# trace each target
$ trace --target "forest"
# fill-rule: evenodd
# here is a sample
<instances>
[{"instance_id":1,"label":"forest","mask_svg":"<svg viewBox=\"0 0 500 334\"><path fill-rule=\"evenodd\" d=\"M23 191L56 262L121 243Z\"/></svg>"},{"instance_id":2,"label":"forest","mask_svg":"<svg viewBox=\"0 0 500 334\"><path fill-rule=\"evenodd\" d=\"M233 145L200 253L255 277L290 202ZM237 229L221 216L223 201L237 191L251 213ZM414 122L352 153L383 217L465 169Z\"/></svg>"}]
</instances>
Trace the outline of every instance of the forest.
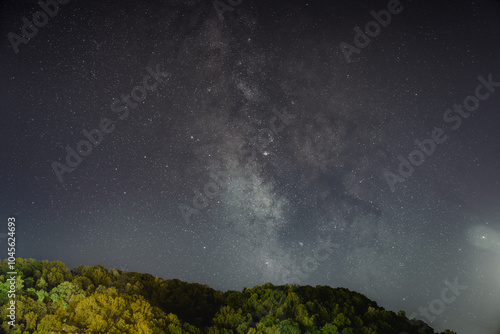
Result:
<instances>
[{"instance_id":1,"label":"forest","mask_svg":"<svg viewBox=\"0 0 500 334\"><path fill-rule=\"evenodd\" d=\"M148 274L107 269L100 265L92 266L79 266L71 270L61 261L42 261L16 258L16 276L12 275L6 259L0 263L0 314L1 322L0 333L20 334L81 333L179 334L186 333L214 334L247 333L372 334L434 334L434 330L422 321L407 318L404 311L394 312L385 310L362 294L343 288L334 288L326 286L273 285L269 283L240 291L220 291L201 284L184 282L178 279L164 279ZM15 295L15 325L11 327L10 306L10 296ZM454 334L447 330L441 334Z\"/></svg>"}]
</instances>

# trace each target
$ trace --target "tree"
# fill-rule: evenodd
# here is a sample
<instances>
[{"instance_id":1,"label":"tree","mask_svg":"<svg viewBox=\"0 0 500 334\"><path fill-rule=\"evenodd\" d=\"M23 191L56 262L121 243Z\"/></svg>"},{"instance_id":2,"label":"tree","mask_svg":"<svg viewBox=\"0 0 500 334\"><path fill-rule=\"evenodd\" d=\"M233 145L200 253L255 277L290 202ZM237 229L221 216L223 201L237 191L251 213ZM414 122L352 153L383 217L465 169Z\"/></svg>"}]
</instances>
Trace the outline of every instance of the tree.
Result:
<instances>
[{"instance_id":1,"label":"tree","mask_svg":"<svg viewBox=\"0 0 500 334\"><path fill-rule=\"evenodd\" d=\"M337 327L334 325L330 323L329 323L325 325L321 328L321 334L340 334Z\"/></svg>"},{"instance_id":2,"label":"tree","mask_svg":"<svg viewBox=\"0 0 500 334\"><path fill-rule=\"evenodd\" d=\"M48 333L62 332L64 324L56 315L46 315L40 322L37 327L37 333L43 334ZM72 327L72 329L76 332L77 328Z\"/></svg>"},{"instance_id":3,"label":"tree","mask_svg":"<svg viewBox=\"0 0 500 334\"><path fill-rule=\"evenodd\" d=\"M36 329L36 325L38 317L39 316L32 311L31 311L25 315L26 325L26 329L32 331Z\"/></svg>"},{"instance_id":4,"label":"tree","mask_svg":"<svg viewBox=\"0 0 500 334\"><path fill-rule=\"evenodd\" d=\"M351 325L351 321L342 313L339 313L336 317L333 322L333 324L339 328L349 327Z\"/></svg>"},{"instance_id":5,"label":"tree","mask_svg":"<svg viewBox=\"0 0 500 334\"><path fill-rule=\"evenodd\" d=\"M45 298L49 296L49 293L44 290L36 290L32 288L27 289L28 292L32 292L35 293L38 299L38 301L43 302Z\"/></svg>"},{"instance_id":6,"label":"tree","mask_svg":"<svg viewBox=\"0 0 500 334\"><path fill-rule=\"evenodd\" d=\"M45 290L46 289L48 285L46 281L42 276L41 279L40 277L36 284L36 288L43 290Z\"/></svg>"},{"instance_id":7,"label":"tree","mask_svg":"<svg viewBox=\"0 0 500 334\"><path fill-rule=\"evenodd\" d=\"M295 322L291 320L288 319L281 322L280 323L280 327L281 333L294 334L299 334L301 333L299 325Z\"/></svg>"},{"instance_id":8,"label":"tree","mask_svg":"<svg viewBox=\"0 0 500 334\"><path fill-rule=\"evenodd\" d=\"M146 274L108 270L99 265L91 267L80 266L71 271L61 262L39 262L29 259L20 259L20 272L17 276L16 311L16 326L10 330L7 316L9 312L5 304L0 307L0 334L98 333L157 334L165 333L254 334L302 333L311 334L364 334L414 332L423 327L425 334L436 334L433 330L421 321L412 324L401 310L398 314L383 309L363 295L341 288L336 289L326 286L276 286L269 284L223 293L200 284L182 282L178 279L166 280ZM0 297L8 301L7 294L10 289L10 282L6 281L7 261L0 261ZM442 334L457 334L446 329Z\"/></svg>"},{"instance_id":9,"label":"tree","mask_svg":"<svg viewBox=\"0 0 500 334\"><path fill-rule=\"evenodd\" d=\"M72 297L78 294L85 295L82 289L77 285L67 281L60 284L54 288L50 292L50 296L53 301L57 303L57 302L61 301L65 307L69 303Z\"/></svg>"}]
</instances>

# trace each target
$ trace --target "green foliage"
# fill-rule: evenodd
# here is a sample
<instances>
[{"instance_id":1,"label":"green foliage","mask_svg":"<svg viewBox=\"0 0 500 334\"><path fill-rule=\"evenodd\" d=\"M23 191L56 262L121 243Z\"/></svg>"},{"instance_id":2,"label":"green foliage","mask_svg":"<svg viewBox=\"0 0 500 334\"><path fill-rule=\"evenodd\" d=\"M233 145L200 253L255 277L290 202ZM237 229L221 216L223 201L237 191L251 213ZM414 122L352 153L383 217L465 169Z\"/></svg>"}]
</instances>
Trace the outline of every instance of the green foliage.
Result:
<instances>
[{"instance_id":1,"label":"green foliage","mask_svg":"<svg viewBox=\"0 0 500 334\"><path fill-rule=\"evenodd\" d=\"M36 290L32 288L27 289L28 292L32 292L35 293L38 299L38 301L42 302L46 299L44 298L49 296L49 293L44 290Z\"/></svg>"},{"instance_id":2,"label":"green foliage","mask_svg":"<svg viewBox=\"0 0 500 334\"><path fill-rule=\"evenodd\" d=\"M36 283L36 287L39 289L43 290L47 289L48 285L44 278L39 278L37 282Z\"/></svg>"},{"instance_id":3,"label":"green foliage","mask_svg":"<svg viewBox=\"0 0 500 334\"><path fill-rule=\"evenodd\" d=\"M51 290L50 295L51 299L56 303L60 301L65 305L69 303L73 296L78 295L86 296L84 292L78 285L71 282L65 281L60 284L56 287Z\"/></svg>"},{"instance_id":4,"label":"green foliage","mask_svg":"<svg viewBox=\"0 0 500 334\"><path fill-rule=\"evenodd\" d=\"M0 334L98 333L185 334L278 334L282 333L331 334L395 334L405 331L412 334L436 334L421 321L409 321L402 310L398 314L383 309L363 295L343 288L334 289L327 286L303 286L293 285L275 286L269 283L237 291L220 292L204 285L184 282L177 279L166 280L147 274L109 270L99 265L91 267L81 265L71 270L61 262L38 261L31 259L17 259L18 275L16 279L16 327L8 326L7 294L11 284L6 280L8 269L6 260L0 263ZM448 330L440 334L457 334Z\"/></svg>"},{"instance_id":5,"label":"green foliage","mask_svg":"<svg viewBox=\"0 0 500 334\"><path fill-rule=\"evenodd\" d=\"M301 333L299 325L294 321L289 319L283 320L285 321L280 322L280 329L281 333L299 334Z\"/></svg>"},{"instance_id":6,"label":"green foliage","mask_svg":"<svg viewBox=\"0 0 500 334\"><path fill-rule=\"evenodd\" d=\"M340 333L337 327L334 325L330 323L326 324L321 328L321 334L340 334Z\"/></svg>"}]
</instances>

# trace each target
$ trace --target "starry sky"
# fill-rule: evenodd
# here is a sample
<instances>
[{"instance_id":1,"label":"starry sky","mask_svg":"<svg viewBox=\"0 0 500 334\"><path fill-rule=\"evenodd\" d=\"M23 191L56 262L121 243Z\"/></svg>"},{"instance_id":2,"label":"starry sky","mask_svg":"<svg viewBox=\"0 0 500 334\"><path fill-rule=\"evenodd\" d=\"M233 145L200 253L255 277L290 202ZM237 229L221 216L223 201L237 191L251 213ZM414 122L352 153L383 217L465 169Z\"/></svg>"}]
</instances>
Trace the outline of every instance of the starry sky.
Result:
<instances>
[{"instance_id":1,"label":"starry sky","mask_svg":"<svg viewBox=\"0 0 500 334\"><path fill-rule=\"evenodd\" d=\"M422 319L438 330L451 329L459 333L498 334L500 329L500 34L500 3L496 1L310 1L223 1L187 0L64 1L43 7L35 1L6 0L0 6L0 102L0 215L5 224L0 231L0 242L5 246L8 216L17 218L17 257L64 261L69 266L96 265L201 283L222 290L238 290L267 282L339 286L363 293L383 307ZM430 310L426 318L418 308Z\"/></svg>"}]
</instances>

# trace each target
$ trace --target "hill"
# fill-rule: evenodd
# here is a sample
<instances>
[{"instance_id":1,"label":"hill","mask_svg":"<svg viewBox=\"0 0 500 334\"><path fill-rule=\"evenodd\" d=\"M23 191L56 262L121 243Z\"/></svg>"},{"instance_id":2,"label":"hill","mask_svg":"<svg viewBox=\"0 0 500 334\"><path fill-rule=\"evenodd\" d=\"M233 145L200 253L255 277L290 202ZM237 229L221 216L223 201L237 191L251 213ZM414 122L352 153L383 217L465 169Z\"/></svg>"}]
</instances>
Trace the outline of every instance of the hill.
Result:
<instances>
[{"instance_id":1,"label":"hill","mask_svg":"<svg viewBox=\"0 0 500 334\"><path fill-rule=\"evenodd\" d=\"M92 266L79 266L71 270L60 261L41 261L17 258L16 263L17 275L8 274L9 270L7 259L0 263L0 319L2 323L0 333L24 334L77 333L139 333L144 334L155 333L205 333L209 334L226 333L293 333L330 334L391 334L416 333L435 334L434 330L421 321L408 319L402 310L397 314L382 308L362 294L343 288L333 288L326 286L305 286L291 285L275 286L269 283L240 291L220 291L201 284L187 283L177 279L164 279L147 274L106 269L100 265ZM15 326L8 325L12 320L11 294L15 295ZM442 334L453 334L447 330Z\"/></svg>"}]
</instances>

